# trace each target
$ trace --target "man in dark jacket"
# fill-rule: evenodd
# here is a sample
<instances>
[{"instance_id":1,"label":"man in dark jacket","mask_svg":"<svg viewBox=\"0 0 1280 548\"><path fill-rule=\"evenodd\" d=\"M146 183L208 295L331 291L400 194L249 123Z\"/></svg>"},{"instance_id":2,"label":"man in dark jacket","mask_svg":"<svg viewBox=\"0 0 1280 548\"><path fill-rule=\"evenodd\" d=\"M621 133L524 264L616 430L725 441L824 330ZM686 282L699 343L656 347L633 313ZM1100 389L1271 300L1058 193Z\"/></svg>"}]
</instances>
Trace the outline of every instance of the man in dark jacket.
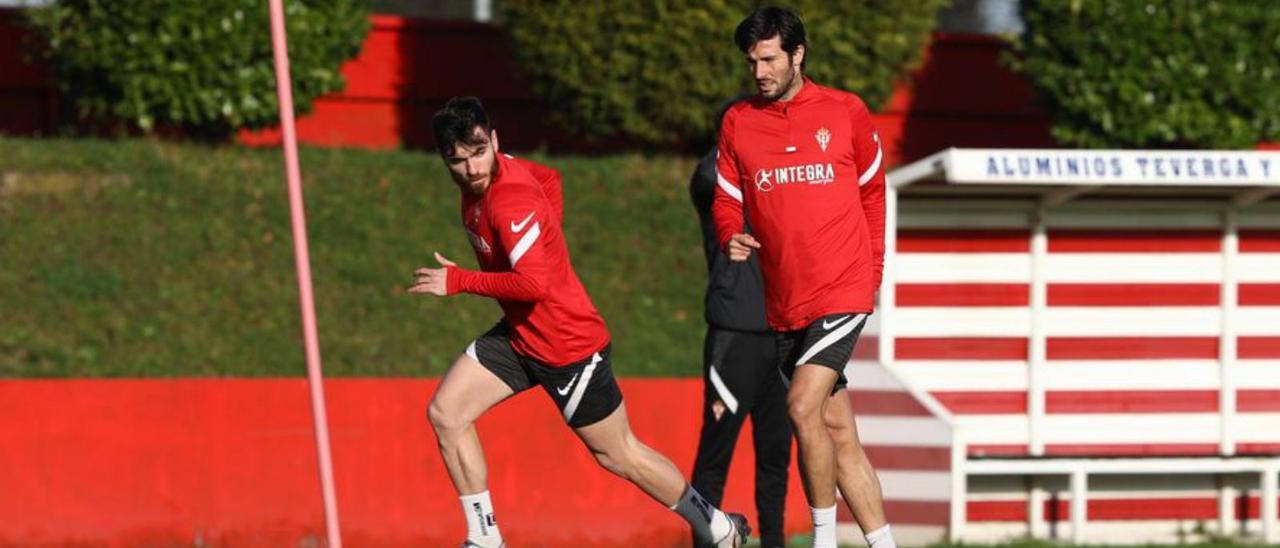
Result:
<instances>
[{"instance_id":1,"label":"man in dark jacket","mask_svg":"<svg viewBox=\"0 0 1280 548\"><path fill-rule=\"evenodd\" d=\"M731 262L720 248L711 216L711 207L717 182L716 152L714 148L698 165L690 184L690 193L700 219L709 272L705 301L705 318L708 325L704 346L704 399L703 422L691 485L713 505L719 505L738 434L749 414L753 422L753 439L756 458L755 494L762 548L785 547L783 512L787 489L791 444L791 430L786 407L786 391L777 368L775 336L766 323L763 280L756 256L744 262Z\"/></svg>"}]
</instances>

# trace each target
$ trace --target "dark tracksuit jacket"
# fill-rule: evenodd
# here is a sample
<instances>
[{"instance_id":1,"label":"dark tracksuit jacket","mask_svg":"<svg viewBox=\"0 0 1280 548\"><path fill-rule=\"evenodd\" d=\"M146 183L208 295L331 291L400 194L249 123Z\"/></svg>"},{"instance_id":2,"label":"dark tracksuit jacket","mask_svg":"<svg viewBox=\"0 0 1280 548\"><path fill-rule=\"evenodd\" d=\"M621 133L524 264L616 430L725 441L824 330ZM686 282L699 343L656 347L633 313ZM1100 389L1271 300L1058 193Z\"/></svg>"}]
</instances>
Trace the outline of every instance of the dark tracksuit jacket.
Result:
<instances>
[{"instance_id":1,"label":"dark tracksuit jacket","mask_svg":"<svg viewBox=\"0 0 1280 548\"><path fill-rule=\"evenodd\" d=\"M784 547L783 518L790 460L791 430L786 408L786 392L777 369L775 337L766 320L764 285L758 258L754 253L747 262L734 263L721 250L711 212L716 186L716 154L714 150L701 160L690 182L690 193L700 219L709 274L705 300L705 317L708 327L704 345L704 392L703 425L691 484L707 499L717 506L721 504L726 476L740 429L749 415L753 423L753 444L756 456L756 503L760 522L758 526L764 548Z\"/></svg>"}]
</instances>

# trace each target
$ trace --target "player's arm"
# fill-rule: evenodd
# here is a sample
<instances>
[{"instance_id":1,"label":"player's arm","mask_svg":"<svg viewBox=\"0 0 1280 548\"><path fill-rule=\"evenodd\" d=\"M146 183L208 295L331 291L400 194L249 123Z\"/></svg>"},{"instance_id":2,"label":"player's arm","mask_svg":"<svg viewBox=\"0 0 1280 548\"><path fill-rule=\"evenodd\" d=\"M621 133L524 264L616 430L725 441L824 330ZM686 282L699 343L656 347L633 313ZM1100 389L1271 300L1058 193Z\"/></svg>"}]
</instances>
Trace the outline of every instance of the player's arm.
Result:
<instances>
[{"instance_id":1,"label":"player's arm","mask_svg":"<svg viewBox=\"0 0 1280 548\"><path fill-rule=\"evenodd\" d=\"M869 111L861 101L852 106L852 121L854 144L855 163L858 167L858 183L860 187L860 200L867 224L872 254L874 273L874 287L878 289L882 280L884 263L886 206L885 200L886 182L883 148Z\"/></svg>"},{"instance_id":2,"label":"player's arm","mask_svg":"<svg viewBox=\"0 0 1280 548\"><path fill-rule=\"evenodd\" d=\"M506 300L533 302L545 299L549 293L551 268L545 235L559 219L552 217L552 208L545 196L524 188L517 188L492 197L490 216L497 242L495 252L506 254L512 270L503 272L486 272L469 270L454 266L448 267L447 294L468 293Z\"/></svg>"},{"instance_id":3,"label":"player's arm","mask_svg":"<svg viewBox=\"0 0 1280 548\"><path fill-rule=\"evenodd\" d=\"M741 184L740 171L734 144L734 114L731 112L724 115L717 148L716 172L717 182L712 207L712 218L719 244L733 261L746 261L752 250L761 247L751 235L744 233L744 195Z\"/></svg>"}]
</instances>

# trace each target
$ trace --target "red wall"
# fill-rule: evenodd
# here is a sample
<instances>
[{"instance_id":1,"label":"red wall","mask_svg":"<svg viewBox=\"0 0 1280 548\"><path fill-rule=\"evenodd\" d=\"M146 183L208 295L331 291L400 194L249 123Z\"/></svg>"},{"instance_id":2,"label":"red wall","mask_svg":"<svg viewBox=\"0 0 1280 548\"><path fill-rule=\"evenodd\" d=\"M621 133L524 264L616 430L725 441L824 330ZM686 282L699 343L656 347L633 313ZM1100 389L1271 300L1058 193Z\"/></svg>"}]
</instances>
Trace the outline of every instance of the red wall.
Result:
<instances>
[{"instance_id":1,"label":"red wall","mask_svg":"<svg viewBox=\"0 0 1280 548\"><path fill-rule=\"evenodd\" d=\"M18 10L0 8L0 135L36 135L51 132L56 125L58 108L58 99L51 79L37 55L39 48L35 47L32 36L20 24Z\"/></svg>"},{"instance_id":2,"label":"red wall","mask_svg":"<svg viewBox=\"0 0 1280 548\"><path fill-rule=\"evenodd\" d=\"M324 539L323 519L306 381L301 379L181 379L175 380L0 380L0 545L60 544L126 546L169 544L296 546L304 538ZM629 484L599 469L543 393L530 391L500 405L478 425L489 459L490 481L500 525L513 546L679 546L686 540L684 523ZM354 546L454 546L466 535L463 517L425 419L425 407L437 383L430 379L337 379L326 382L337 487L345 543ZM701 388L698 379L628 379L621 382L634 429L642 440L672 458L687 476L692 464L700 422ZM750 429L743 429L726 496L727 505L753 516ZM788 530L799 532L808 528L808 512L793 465L787 512Z\"/></svg>"},{"instance_id":3,"label":"red wall","mask_svg":"<svg viewBox=\"0 0 1280 548\"><path fill-rule=\"evenodd\" d=\"M585 145L558 130L548 121L549 112L533 95L528 85L521 79L505 37L499 27L469 22L416 20L390 16L372 16L372 28L359 55L341 69L348 82L345 91L317 100L314 113L298 120L299 139L315 145L390 148L405 145L421 149L432 146L429 128L430 115L450 97L473 94L482 98L495 121L500 124L504 145L520 148L548 147L573 150ZM242 133L241 141L251 144L277 144L279 132Z\"/></svg>"},{"instance_id":4,"label":"red wall","mask_svg":"<svg viewBox=\"0 0 1280 548\"><path fill-rule=\"evenodd\" d=\"M1011 71L1001 59L1008 49L1001 40L986 36L937 33L925 52L922 64L906 82L901 83L891 97L875 116L877 126L886 144L887 160L891 166L917 159L950 147L1054 148L1058 146L1050 134L1050 118L1037 104L1034 91L1027 80Z\"/></svg>"}]
</instances>

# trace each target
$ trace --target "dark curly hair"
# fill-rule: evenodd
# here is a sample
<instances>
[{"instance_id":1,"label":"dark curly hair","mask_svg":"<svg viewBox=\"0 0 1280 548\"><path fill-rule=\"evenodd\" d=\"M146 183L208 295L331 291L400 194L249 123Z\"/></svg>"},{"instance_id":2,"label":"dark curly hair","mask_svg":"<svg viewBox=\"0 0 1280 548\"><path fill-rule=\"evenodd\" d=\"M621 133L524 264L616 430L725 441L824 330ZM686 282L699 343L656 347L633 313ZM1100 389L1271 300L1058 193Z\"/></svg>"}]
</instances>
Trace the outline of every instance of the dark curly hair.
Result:
<instances>
[{"instance_id":1,"label":"dark curly hair","mask_svg":"<svg viewBox=\"0 0 1280 548\"><path fill-rule=\"evenodd\" d=\"M476 139L475 130L478 126L487 137L491 129L488 116L480 100L474 96L453 97L440 109L432 117L432 130L439 151L443 154L450 154L458 143L469 145L477 145L484 142Z\"/></svg>"},{"instance_id":2,"label":"dark curly hair","mask_svg":"<svg viewBox=\"0 0 1280 548\"><path fill-rule=\"evenodd\" d=\"M805 28L799 16L791 10L774 6L758 8L748 15L737 27L734 34L735 41L740 50L745 53L759 41L771 39L776 36L780 38L782 49L790 56L794 55L799 46L807 47Z\"/></svg>"}]
</instances>

